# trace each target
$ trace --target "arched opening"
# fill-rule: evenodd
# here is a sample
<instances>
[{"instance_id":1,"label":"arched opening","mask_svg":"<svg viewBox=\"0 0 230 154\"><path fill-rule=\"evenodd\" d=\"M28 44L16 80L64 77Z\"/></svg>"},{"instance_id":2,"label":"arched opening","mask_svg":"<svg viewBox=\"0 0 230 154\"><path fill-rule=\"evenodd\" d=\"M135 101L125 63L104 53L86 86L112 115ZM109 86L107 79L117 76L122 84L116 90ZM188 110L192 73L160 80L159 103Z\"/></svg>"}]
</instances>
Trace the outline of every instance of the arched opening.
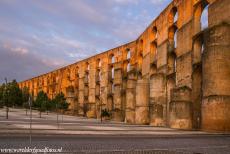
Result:
<instances>
[{"instance_id":1,"label":"arched opening","mask_svg":"<svg viewBox=\"0 0 230 154\"><path fill-rule=\"evenodd\" d=\"M85 88L88 87L89 79L89 71L90 67L88 62L86 62L85 65L85 71L84 80Z\"/></svg>"},{"instance_id":2,"label":"arched opening","mask_svg":"<svg viewBox=\"0 0 230 154\"><path fill-rule=\"evenodd\" d=\"M195 34L198 33L202 30L203 30L208 27L208 14L209 2L208 4L207 0L203 0L197 5L196 6L194 13L194 28Z\"/></svg>"},{"instance_id":3,"label":"arched opening","mask_svg":"<svg viewBox=\"0 0 230 154\"><path fill-rule=\"evenodd\" d=\"M169 74L177 72L176 71L176 54L173 52L169 54L168 57L167 64L168 62L168 70Z\"/></svg>"},{"instance_id":4,"label":"arched opening","mask_svg":"<svg viewBox=\"0 0 230 154\"><path fill-rule=\"evenodd\" d=\"M99 81L103 80L102 79L102 74L100 69L99 74Z\"/></svg>"},{"instance_id":5,"label":"arched opening","mask_svg":"<svg viewBox=\"0 0 230 154\"><path fill-rule=\"evenodd\" d=\"M127 49L127 54L126 58L129 60L131 58L131 54L130 49Z\"/></svg>"},{"instance_id":6,"label":"arched opening","mask_svg":"<svg viewBox=\"0 0 230 154\"><path fill-rule=\"evenodd\" d=\"M110 63L115 63L115 58L113 54L110 56Z\"/></svg>"},{"instance_id":7,"label":"arched opening","mask_svg":"<svg viewBox=\"0 0 230 154\"><path fill-rule=\"evenodd\" d=\"M112 83L112 93L116 92L115 91L115 85L116 84Z\"/></svg>"},{"instance_id":8,"label":"arched opening","mask_svg":"<svg viewBox=\"0 0 230 154\"><path fill-rule=\"evenodd\" d=\"M205 49L204 46L203 42L202 41L201 50L200 52L202 57L203 54Z\"/></svg>"},{"instance_id":9,"label":"arched opening","mask_svg":"<svg viewBox=\"0 0 230 154\"><path fill-rule=\"evenodd\" d=\"M98 58L96 64L97 68L100 68L101 66L101 60L99 59Z\"/></svg>"},{"instance_id":10,"label":"arched opening","mask_svg":"<svg viewBox=\"0 0 230 154\"><path fill-rule=\"evenodd\" d=\"M152 30L153 34L153 38L154 40L158 38L158 31L156 26L154 26Z\"/></svg>"},{"instance_id":11,"label":"arched opening","mask_svg":"<svg viewBox=\"0 0 230 154\"><path fill-rule=\"evenodd\" d=\"M153 63L152 65L151 63L150 72L150 77L151 79L153 75L157 73L157 67L155 63Z\"/></svg>"},{"instance_id":12,"label":"arched opening","mask_svg":"<svg viewBox=\"0 0 230 154\"><path fill-rule=\"evenodd\" d=\"M177 45L177 31L178 29L177 24L178 16L178 12L176 7L173 7L169 15L169 20L170 26L168 30L168 37L170 45L170 49L171 51L174 50L175 47L176 49Z\"/></svg>"},{"instance_id":13,"label":"arched opening","mask_svg":"<svg viewBox=\"0 0 230 154\"><path fill-rule=\"evenodd\" d=\"M142 72L138 72L137 74L137 78L140 79L142 79Z\"/></svg>"},{"instance_id":14,"label":"arched opening","mask_svg":"<svg viewBox=\"0 0 230 154\"><path fill-rule=\"evenodd\" d=\"M114 78L114 67L112 67L111 70L111 76L113 80Z\"/></svg>"},{"instance_id":15,"label":"arched opening","mask_svg":"<svg viewBox=\"0 0 230 154\"><path fill-rule=\"evenodd\" d=\"M89 71L90 70L90 66L88 62L86 62L86 70Z\"/></svg>"},{"instance_id":16,"label":"arched opening","mask_svg":"<svg viewBox=\"0 0 230 154\"><path fill-rule=\"evenodd\" d=\"M78 65L75 69L75 74L77 80L79 77L79 68Z\"/></svg>"},{"instance_id":17,"label":"arched opening","mask_svg":"<svg viewBox=\"0 0 230 154\"><path fill-rule=\"evenodd\" d=\"M177 23L178 19L178 12L177 7L173 7L170 12L169 15L168 20L170 25L175 24Z\"/></svg>"},{"instance_id":18,"label":"arched opening","mask_svg":"<svg viewBox=\"0 0 230 154\"><path fill-rule=\"evenodd\" d=\"M144 44L143 40L141 38L140 43L140 52L143 52Z\"/></svg>"},{"instance_id":19,"label":"arched opening","mask_svg":"<svg viewBox=\"0 0 230 154\"><path fill-rule=\"evenodd\" d=\"M139 53L138 60L138 69L141 70L142 70L143 57L142 53Z\"/></svg>"},{"instance_id":20,"label":"arched opening","mask_svg":"<svg viewBox=\"0 0 230 154\"><path fill-rule=\"evenodd\" d=\"M174 41L174 48L177 48L177 31L178 33L177 28L174 34L174 39L173 37Z\"/></svg>"},{"instance_id":21,"label":"arched opening","mask_svg":"<svg viewBox=\"0 0 230 154\"><path fill-rule=\"evenodd\" d=\"M131 69L130 63L128 63L127 66L127 71L128 73Z\"/></svg>"},{"instance_id":22,"label":"arched opening","mask_svg":"<svg viewBox=\"0 0 230 154\"><path fill-rule=\"evenodd\" d=\"M150 52L151 58L151 62L154 62L156 60L157 56L157 42L155 41L153 41L150 46Z\"/></svg>"},{"instance_id":23,"label":"arched opening","mask_svg":"<svg viewBox=\"0 0 230 154\"><path fill-rule=\"evenodd\" d=\"M176 23L178 19L178 13L177 11L174 17L174 23Z\"/></svg>"},{"instance_id":24,"label":"arched opening","mask_svg":"<svg viewBox=\"0 0 230 154\"><path fill-rule=\"evenodd\" d=\"M193 47L193 63L197 63L201 62L202 56L204 52L204 50L205 50L202 36L200 36L194 40Z\"/></svg>"},{"instance_id":25,"label":"arched opening","mask_svg":"<svg viewBox=\"0 0 230 154\"><path fill-rule=\"evenodd\" d=\"M204 6L201 16L201 20L200 18L201 24L201 30L203 30L208 27L208 9L209 5L207 3L202 5L204 5Z\"/></svg>"}]
</instances>

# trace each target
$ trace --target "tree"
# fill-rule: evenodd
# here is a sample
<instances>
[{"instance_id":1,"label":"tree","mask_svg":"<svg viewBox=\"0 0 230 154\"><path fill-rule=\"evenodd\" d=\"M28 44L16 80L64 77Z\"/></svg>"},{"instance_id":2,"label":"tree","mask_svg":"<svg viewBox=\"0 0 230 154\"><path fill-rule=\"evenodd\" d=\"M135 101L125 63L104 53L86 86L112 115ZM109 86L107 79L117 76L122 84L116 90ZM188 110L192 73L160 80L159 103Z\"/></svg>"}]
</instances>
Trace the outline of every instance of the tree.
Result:
<instances>
[{"instance_id":1,"label":"tree","mask_svg":"<svg viewBox=\"0 0 230 154\"><path fill-rule=\"evenodd\" d=\"M7 84L8 90L8 100L9 106L22 106L23 104L22 95L22 91L20 89L18 84L16 80L13 80L13 81Z\"/></svg>"},{"instance_id":2,"label":"tree","mask_svg":"<svg viewBox=\"0 0 230 154\"><path fill-rule=\"evenodd\" d=\"M41 90L38 94L34 104L35 107L38 108L40 117L41 119L41 113L47 110L47 105L46 104L50 102L49 98L48 98L47 94L42 91Z\"/></svg>"},{"instance_id":3,"label":"tree","mask_svg":"<svg viewBox=\"0 0 230 154\"><path fill-rule=\"evenodd\" d=\"M4 107L5 105L6 107L6 119L8 119L9 106L10 108L12 106L12 102L9 101L9 92L10 88L8 87L10 87L8 82L7 84L7 79L5 79L6 81L6 83L4 87L2 97Z\"/></svg>"},{"instance_id":4,"label":"tree","mask_svg":"<svg viewBox=\"0 0 230 154\"><path fill-rule=\"evenodd\" d=\"M22 94L22 98L23 106L26 110L26 116L27 114L27 110L28 110L30 106L29 105L29 101L28 103L30 95L29 93L29 89L26 87L24 87L21 92Z\"/></svg>"},{"instance_id":5,"label":"tree","mask_svg":"<svg viewBox=\"0 0 230 154\"><path fill-rule=\"evenodd\" d=\"M70 104L66 102L66 99L63 93L62 92L58 94L57 94L53 100L56 105L57 109L61 110L62 116L67 109L68 109L69 105Z\"/></svg>"},{"instance_id":6,"label":"tree","mask_svg":"<svg viewBox=\"0 0 230 154\"><path fill-rule=\"evenodd\" d=\"M53 109L53 105L51 100L49 98L48 101L45 102L45 106L47 114L48 116L48 111L51 111Z\"/></svg>"},{"instance_id":7,"label":"tree","mask_svg":"<svg viewBox=\"0 0 230 154\"><path fill-rule=\"evenodd\" d=\"M0 87L0 107L1 109L4 105L4 96L3 98L5 89L5 84L2 84Z\"/></svg>"}]
</instances>

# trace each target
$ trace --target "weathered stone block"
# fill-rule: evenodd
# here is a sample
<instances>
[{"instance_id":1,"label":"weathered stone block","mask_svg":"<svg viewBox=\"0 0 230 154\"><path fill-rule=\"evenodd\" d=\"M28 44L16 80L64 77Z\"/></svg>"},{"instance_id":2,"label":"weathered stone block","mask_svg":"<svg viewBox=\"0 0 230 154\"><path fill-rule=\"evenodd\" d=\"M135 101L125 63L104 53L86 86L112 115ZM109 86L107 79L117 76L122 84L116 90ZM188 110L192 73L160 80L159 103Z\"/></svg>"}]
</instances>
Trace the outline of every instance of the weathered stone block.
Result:
<instances>
[{"instance_id":1,"label":"weathered stone block","mask_svg":"<svg viewBox=\"0 0 230 154\"><path fill-rule=\"evenodd\" d=\"M125 121L126 123L135 124L135 110L129 110L127 109L125 113Z\"/></svg>"},{"instance_id":2,"label":"weathered stone block","mask_svg":"<svg viewBox=\"0 0 230 154\"><path fill-rule=\"evenodd\" d=\"M186 54L178 58L177 57L176 73L176 82L177 86L181 87L183 86L187 86L191 88L192 87L191 82L192 84L192 65L191 65L192 63L191 52L190 52Z\"/></svg>"},{"instance_id":3,"label":"weathered stone block","mask_svg":"<svg viewBox=\"0 0 230 154\"><path fill-rule=\"evenodd\" d=\"M230 36L225 34L230 34L230 26L228 26L222 25L224 26L219 26L212 29L206 35L207 38L205 43L207 48L205 51L203 58L203 96L218 95L230 95L230 76L229 78L230 70L230 51L229 53L230 47ZM225 41L219 41L222 40L223 37ZM227 42L226 40L227 38L228 40Z\"/></svg>"},{"instance_id":4,"label":"weathered stone block","mask_svg":"<svg viewBox=\"0 0 230 154\"><path fill-rule=\"evenodd\" d=\"M151 104L150 109L150 125L155 126L165 126L164 113L164 108L162 104L161 104L153 103L155 104Z\"/></svg>"},{"instance_id":5,"label":"weathered stone block","mask_svg":"<svg viewBox=\"0 0 230 154\"><path fill-rule=\"evenodd\" d=\"M135 123L138 124L142 124L146 125L149 124L149 107L136 107L135 116Z\"/></svg>"},{"instance_id":6,"label":"weathered stone block","mask_svg":"<svg viewBox=\"0 0 230 154\"><path fill-rule=\"evenodd\" d=\"M149 81L144 79L142 80L137 80L136 89L136 106L142 107L146 107L149 106Z\"/></svg>"},{"instance_id":7,"label":"weathered stone block","mask_svg":"<svg viewBox=\"0 0 230 154\"><path fill-rule=\"evenodd\" d=\"M177 101L179 102L171 102L170 105L169 109L170 115L169 125L171 128L186 129L192 129L192 119L191 106L191 102Z\"/></svg>"},{"instance_id":8,"label":"weathered stone block","mask_svg":"<svg viewBox=\"0 0 230 154\"><path fill-rule=\"evenodd\" d=\"M157 54L157 68L163 67L162 66L167 64L167 49L168 45L166 40L164 43L163 41L163 43L159 45L157 51L158 49Z\"/></svg>"},{"instance_id":9,"label":"weathered stone block","mask_svg":"<svg viewBox=\"0 0 230 154\"><path fill-rule=\"evenodd\" d=\"M210 96L210 97L203 99L202 108L202 129L212 131L230 131L230 102L230 96Z\"/></svg>"},{"instance_id":10,"label":"weathered stone block","mask_svg":"<svg viewBox=\"0 0 230 154\"><path fill-rule=\"evenodd\" d=\"M229 11L230 9L229 0L217 0L217 1L210 5L209 8L209 26L211 27L215 25L217 25L224 21L225 22L230 23L230 15Z\"/></svg>"},{"instance_id":11,"label":"weathered stone block","mask_svg":"<svg viewBox=\"0 0 230 154\"><path fill-rule=\"evenodd\" d=\"M135 89L126 89L126 109L135 109L136 103L136 97L135 99L136 95Z\"/></svg>"}]
</instances>

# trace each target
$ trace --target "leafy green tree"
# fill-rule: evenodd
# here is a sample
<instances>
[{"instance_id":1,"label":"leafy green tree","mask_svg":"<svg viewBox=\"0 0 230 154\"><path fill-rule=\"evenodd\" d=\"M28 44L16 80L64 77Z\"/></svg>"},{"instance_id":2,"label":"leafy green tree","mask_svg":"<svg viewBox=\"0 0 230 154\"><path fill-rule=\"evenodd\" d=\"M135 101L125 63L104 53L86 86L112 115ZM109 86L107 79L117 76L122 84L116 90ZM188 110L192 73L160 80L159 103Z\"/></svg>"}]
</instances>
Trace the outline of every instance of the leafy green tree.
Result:
<instances>
[{"instance_id":1,"label":"leafy green tree","mask_svg":"<svg viewBox=\"0 0 230 154\"><path fill-rule=\"evenodd\" d=\"M53 99L51 100L50 101L49 106L49 110L52 111L56 111L57 110L57 106L55 100Z\"/></svg>"},{"instance_id":2,"label":"leafy green tree","mask_svg":"<svg viewBox=\"0 0 230 154\"><path fill-rule=\"evenodd\" d=\"M54 102L49 99L50 100L46 101L45 106L47 114L48 116L48 112L52 110L53 108L53 104L52 103Z\"/></svg>"},{"instance_id":3,"label":"leafy green tree","mask_svg":"<svg viewBox=\"0 0 230 154\"><path fill-rule=\"evenodd\" d=\"M68 111L69 103L66 102L66 99L63 93L62 92L58 94L57 94L53 100L55 105L56 105L57 109L61 111L62 114L62 116L67 109Z\"/></svg>"},{"instance_id":4,"label":"leafy green tree","mask_svg":"<svg viewBox=\"0 0 230 154\"><path fill-rule=\"evenodd\" d=\"M39 111L40 119L41 117L41 113L47 110L47 103L51 102L50 101L47 95L47 94L42 91L41 90L38 94L36 99L34 103L34 107L36 107Z\"/></svg>"},{"instance_id":5,"label":"leafy green tree","mask_svg":"<svg viewBox=\"0 0 230 154\"><path fill-rule=\"evenodd\" d=\"M3 104L6 108L6 119L8 119L9 106L10 108L12 106L12 102L10 100L9 102L9 97L10 85L9 87L10 84L6 82L6 83L3 90L2 98Z\"/></svg>"},{"instance_id":6,"label":"leafy green tree","mask_svg":"<svg viewBox=\"0 0 230 154\"><path fill-rule=\"evenodd\" d=\"M26 87L25 87L21 90L22 94L22 98L23 106L26 110L26 114L27 116L27 112L30 107L29 104L28 100L29 101L30 94L29 93L29 89Z\"/></svg>"},{"instance_id":7,"label":"leafy green tree","mask_svg":"<svg viewBox=\"0 0 230 154\"><path fill-rule=\"evenodd\" d=\"M0 107L1 109L4 105L4 96L5 88L5 84L2 84L0 87Z\"/></svg>"},{"instance_id":8,"label":"leafy green tree","mask_svg":"<svg viewBox=\"0 0 230 154\"><path fill-rule=\"evenodd\" d=\"M22 106L23 104L22 95L22 91L20 89L18 84L16 80L13 80L13 81L7 84L8 93L7 97L8 95L8 102L9 106Z\"/></svg>"}]
</instances>

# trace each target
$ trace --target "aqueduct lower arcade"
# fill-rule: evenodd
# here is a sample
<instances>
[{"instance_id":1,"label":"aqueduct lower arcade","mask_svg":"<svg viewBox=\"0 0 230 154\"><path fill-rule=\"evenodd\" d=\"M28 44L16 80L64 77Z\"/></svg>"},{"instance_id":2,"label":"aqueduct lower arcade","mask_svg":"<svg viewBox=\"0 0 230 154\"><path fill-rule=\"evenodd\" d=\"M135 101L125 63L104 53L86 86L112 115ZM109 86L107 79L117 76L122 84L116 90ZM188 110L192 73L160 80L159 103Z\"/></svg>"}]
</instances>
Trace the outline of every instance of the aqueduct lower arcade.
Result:
<instances>
[{"instance_id":1,"label":"aqueduct lower arcade","mask_svg":"<svg viewBox=\"0 0 230 154\"><path fill-rule=\"evenodd\" d=\"M92 118L100 118L101 109L107 109L112 115L111 120L119 121L123 121L134 124L148 124L154 126L159 126L183 129L197 129L221 131L230 131L230 5L229 0L174 0L168 6L147 28L138 38L137 40L107 51L89 58L40 76L21 82L20 87L28 87L32 95L36 98L38 92L42 90L47 93L50 98L54 97L58 92L63 92L70 104L70 113L79 116L86 116ZM202 20L205 9L207 11L208 17L208 25L203 25Z\"/></svg>"}]
</instances>

